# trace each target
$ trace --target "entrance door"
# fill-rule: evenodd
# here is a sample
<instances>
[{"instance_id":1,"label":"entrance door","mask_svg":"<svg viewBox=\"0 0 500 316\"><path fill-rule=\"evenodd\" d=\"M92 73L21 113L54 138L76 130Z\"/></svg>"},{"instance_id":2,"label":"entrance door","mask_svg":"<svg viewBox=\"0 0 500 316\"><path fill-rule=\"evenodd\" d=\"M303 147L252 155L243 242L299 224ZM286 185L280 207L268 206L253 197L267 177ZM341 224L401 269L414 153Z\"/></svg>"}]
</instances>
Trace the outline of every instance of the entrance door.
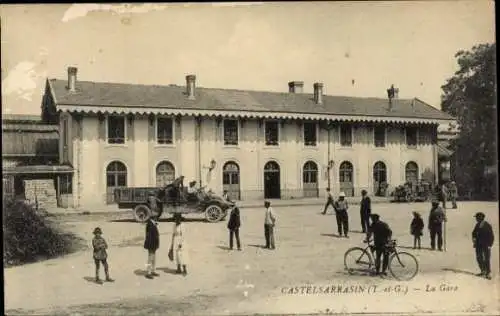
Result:
<instances>
[{"instance_id":1,"label":"entrance door","mask_svg":"<svg viewBox=\"0 0 500 316\"><path fill-rule=\"evenodd\" d=\"M107 185L106 192L107 190L106 204L110 204L114 203L114 189L121 187L127 187L127 171L126 166L122 163L118 161L112 161L108 166L106 170Z\"/></svg>"},{"instance_id":2,"label":"entrance door","mask_svg":"<svg viewBox=\"0 0 500 316\"><path fill-rule=\"evenodd\" d=\"M353 174L353 166L350 162L346 161L345 161L341 163L339 170L339 181L340 191L345 193L346 196L354 196Z\"/></svg>"},{"instance_id":3,"label":"entrance door","mask_svg":"<svg viewBox=\"0 0 500 316\"><path fill-rule=\"evenodd\" d=\"M175 169L173 165L169 162L167 161L163 161L158 164L158 165L156 169L156 186L159 187L163 187L171 183L175 180Z\"/></svg>"},{"instance_id":4,"label":"entrance door","mask_svg":"<svg viewBox=\"0 0 500 316\"><path fill-rule=\"evenodd\" d=\"M384 196L386 195L385 188L386 190L387 177L387 173L386 166L383 162L379 161L374 164L373 171L374 193L375 196Z\"/></svg>"},{"instance_id":5,"label":"entrance door","mask_svg":"<svg viewBox=\"0 0 500 316\"><path fill-rule=\"evenodd\" d=\"M264 167L264 198L269 199L280 199L280 168L277 163L273 161L269 161Z\"/></svg>"},{"instance_id":6,"label":"entrance door","mask_svg":"<svg viewBox=\"0 0 500 316\"><path fill-rule=\"evenodd\" d=\"M235 162L231 161L225 164L223 168L223 190L226 190L230 199L233 200L240 200L240 182L239 166Z\"/></svg>"},{"instance_id":7,"label":"entrance door","mask_svg":"<svg viewBox=\"0 0 500 316\"><path fill-rule=\"evenodd\" d=\"M319 197L318 184L318 168L315 162L309 161L304 164L303 169L303 191L304 197Z\"/></svg>"}]
</instances>

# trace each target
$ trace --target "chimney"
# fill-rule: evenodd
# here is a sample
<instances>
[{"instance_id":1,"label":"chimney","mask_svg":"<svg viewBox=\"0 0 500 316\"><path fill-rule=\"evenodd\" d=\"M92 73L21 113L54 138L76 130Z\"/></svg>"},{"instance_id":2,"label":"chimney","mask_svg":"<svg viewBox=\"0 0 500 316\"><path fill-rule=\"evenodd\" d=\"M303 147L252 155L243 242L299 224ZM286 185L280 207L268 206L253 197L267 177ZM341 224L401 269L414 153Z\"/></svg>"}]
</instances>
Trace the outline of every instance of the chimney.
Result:
<instances>
[{"instance_id":1,"label":"chimney","mask_svg":"<svg viewBox=\"0 0 500 316\"><path fill-rule=\"evenodd\" d=\"M292 93L303 93L303 87L304 83L301 81L292 81L288 83L289 88L289 92Z\"/></svg>"},{"instance_id":2,"label":"chimney","mask_svg":"<svg viewBox=\"0 0 500 316\"><path fill-rule=\"evenodd\" d=\"M321 83L314 83L313 88L314 86L314 100L316 104L322 104L323 102L323 84Z\"/></svg>"},{"instance_id":3,"label":"chimney","mask_svg":"<svg viewBox=\"0 0 500 316\"><path fill-rule=\"evenodd\" d=\"M394 104L398 97L399 89L394 87L393 83L391 86L387 91L389 102L389 110L392 110L392 108Z\"/></svg>"},{"instance_id":4,"label":"chimney","mask_svg":"<svg viewBox=\"0 0 500 316\"><path fill-rule=\"evenodd\" d=\"M188 96L188 99L193 100L195 99L195 88L196 76L194 75L187 75L186 78L186 84L187 90L186 92Z\"/></svg>"},{"instance_id":5,"label":"chimney","mask_svg":"<svg viewBox=\"0 0 500 316\"><path fill-rule=\"evenodd\" d=\"M68 76L68 84L67 89L68 87L69 91L74 92L76 91L77 70L79 70L75 67L69 67L67 68Z\"/></svg>"}]
</instances>

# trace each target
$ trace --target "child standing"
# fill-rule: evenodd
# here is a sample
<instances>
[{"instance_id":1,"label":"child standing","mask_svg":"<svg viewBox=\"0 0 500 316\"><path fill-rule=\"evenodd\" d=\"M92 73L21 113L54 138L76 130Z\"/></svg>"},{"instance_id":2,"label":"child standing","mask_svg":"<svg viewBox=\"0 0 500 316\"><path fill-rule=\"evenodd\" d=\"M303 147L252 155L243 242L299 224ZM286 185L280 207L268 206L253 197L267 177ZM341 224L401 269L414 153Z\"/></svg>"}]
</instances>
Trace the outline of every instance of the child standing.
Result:
<instances>
[{"instance_id":1,"label":"child standing","mask_svg":"<svg viewBox=\"0 0 500 316\"><path fill-rule=\"evenodd\" d=\"M415 249L418 243L418 249L421 249L421 237L423 234L424 223L423 220L418 212L413 212L413 216L414 216L410 226L410 231L412 236L413 234L414 238L414 244L413 248Z\"/></svg>"},{"instance_id":2,"label":"child standing","mask_svg":"<svg viewBox=\"0 0 500 316\"><path fill-rule=\"evenodd\" d=\"M174 216L174 220L175 222L172 234L172 238L170 250L175 256L177 267L176 273L180 274L181 272L185 277L187 274L188 250L187 248L185 231L184 226L182 223L183 218L182 218L181 214L177 213Z\"/></svg>"},{"instance_id":3,"label":"child standing","mask_svg":"<svg viewBox=\"0 0 500 316\"><path fill-rule=\"evenodd\" d=\"M101 228L97 227L93 230L94 237L92 241L93 249L93 256L95 264L95 281L99 284L103 284L99 277L100 263L102 262L104 269L107 283L115 281L109 277L109 269L107 261L107 254L106 250L108 246L105 240L102 236L102 232Z\"/></svg>"}]
</instances>

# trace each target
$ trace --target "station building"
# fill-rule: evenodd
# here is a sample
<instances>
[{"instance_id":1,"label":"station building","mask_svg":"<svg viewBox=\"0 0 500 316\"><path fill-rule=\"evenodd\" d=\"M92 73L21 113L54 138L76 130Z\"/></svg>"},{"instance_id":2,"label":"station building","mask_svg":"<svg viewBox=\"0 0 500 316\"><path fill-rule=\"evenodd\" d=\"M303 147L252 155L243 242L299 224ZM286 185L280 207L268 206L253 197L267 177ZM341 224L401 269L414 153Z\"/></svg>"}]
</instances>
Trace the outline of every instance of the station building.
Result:
<instances>
[{"instance_id":1,"label":"station building","mask_svg":"<svg viewBox=\"0 0 500 316\"><path fill-rule=\"evenodd\" d=\"M419 99L399 99L397 89L388 89L388 98L365 98L323 95L323 83L314 83L314 94L303 93L304 82L294 81L288 83L288 92L271 92L206 88L198 87L194 75L186 76L186 86L169 85L165 86L83 81L77 80L77 67L68 67L68 79L47 79L42 105L42 115L45 122L59 125L59 163L69 165L74 169L71 186L74 206L91 206L97 204L113 203L113 190L118 187L147 187L164 185L183 174L187 182L194 180L218 193L226 190L236 200L273 199L286 199L324 196L326 187L330 187L334 194L344 192L349 196L358 196L363 188L373 195L386 195L395 187L407 181L422 179L437 181L439 172L437 133L438 125L453 122L454 118Z\"/></svg>"}]
</instances>

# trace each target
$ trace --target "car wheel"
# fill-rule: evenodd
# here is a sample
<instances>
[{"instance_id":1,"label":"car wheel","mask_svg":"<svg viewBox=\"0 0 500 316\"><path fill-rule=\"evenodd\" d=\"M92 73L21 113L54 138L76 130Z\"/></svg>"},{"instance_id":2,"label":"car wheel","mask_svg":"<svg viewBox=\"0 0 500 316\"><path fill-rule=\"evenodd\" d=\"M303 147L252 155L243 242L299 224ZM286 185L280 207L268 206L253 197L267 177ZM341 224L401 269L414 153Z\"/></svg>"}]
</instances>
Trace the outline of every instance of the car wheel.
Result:
<instances>
[{"instance_id":1,"label":"car wheel","mask_svg":"<svg viewBox=\"0 0 500 316\"><path fill-rule=\"evenodd\" d=\"M224 213L222 209L218 205L212 204L211 203L205 210L205 216L207 221L213 223L220 221L223 217Z\"/></svg>"},{"instance_id":2,"label":"car wheel","mask_svg":"<svg viewBox=\"0 0 500 316\"><path fill-rule=\"evenodd\" d=\"M139 205L134 208L134 217L137 222L143 223L145 222L151 217L152 213L151 209L148 206L144 205Z\"/></svg>"}]
</instances>

